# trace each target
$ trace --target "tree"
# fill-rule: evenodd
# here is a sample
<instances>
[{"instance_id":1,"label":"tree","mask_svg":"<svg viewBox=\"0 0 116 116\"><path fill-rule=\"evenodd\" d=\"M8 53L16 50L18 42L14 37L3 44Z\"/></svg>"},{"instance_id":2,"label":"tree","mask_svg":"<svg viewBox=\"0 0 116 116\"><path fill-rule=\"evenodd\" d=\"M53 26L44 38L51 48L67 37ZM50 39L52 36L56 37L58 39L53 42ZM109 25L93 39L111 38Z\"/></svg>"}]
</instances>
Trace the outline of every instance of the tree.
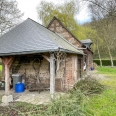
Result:
<instances>
[{"instance_id":1,"label":"tree","mask_svg":"<svg viewBox=\"0 0 116 116\"><path fill-rule=\"evenodd\" d=\"M11 28L15 26L21 21L21 17L23 16L23 12L22 14L21 12L17 7L17 2L14 0L0 0L0 35L4 34L6 32L11 29Z\"/></svg>"},{"instance_id":2,"label":"tree","mask_svg":"<svg viewBox=\"0 0 116 116\"><path fill-rule=\"evenodd\" d=\"M74 0L69 1L71 2L66 2L62 5L55 5L55 4L43 1L42 1L38 7L37 8L38 17L42 20L43 25L47 26L54 16L55 16L59 19L61 20L61 21L70 31L75 30L75 26L77 26L77 23L75 19L74 20L75 15L78 11L79 8L78 7L75 3Z\"/></svg>"},{"instance_id":3,"label":"tree","mask_svg":"<svg viewBox=\"0 0 116 116\"><path fill-rule=\"evenodd\" d=\"M107 48L107 53L109 54L111 62L112 67L113 65L113 57L112 52L114 48L115 48L113 43L114 43L116 35L116 27L115 29L116 25L116 0L104 0L106 1L102 0L83 0L89 2L89 6L93 19L95 19L97 24L97 26L95 26L98 34L100 37L101 38L104 40L104 44L105 52Z\"/></svg>"},{"instance_id":4,"label":"tree","mask_svg":"<svg viewBox=\"0 0 116 116\"><path fill-rule=\"evenodd\" d=\"M91 24L91 28L95 30L96 34L95 39L94 37L94 42L96 45L96 51L97 51L100 62L100 66L102 66L101 53L101 49L103 44L103 40L99 37L99 33L98 32L100 28L98 22L94 19ZM98 29L98 30L97 31L97 29Z\"/></svg>"}]
</instances>

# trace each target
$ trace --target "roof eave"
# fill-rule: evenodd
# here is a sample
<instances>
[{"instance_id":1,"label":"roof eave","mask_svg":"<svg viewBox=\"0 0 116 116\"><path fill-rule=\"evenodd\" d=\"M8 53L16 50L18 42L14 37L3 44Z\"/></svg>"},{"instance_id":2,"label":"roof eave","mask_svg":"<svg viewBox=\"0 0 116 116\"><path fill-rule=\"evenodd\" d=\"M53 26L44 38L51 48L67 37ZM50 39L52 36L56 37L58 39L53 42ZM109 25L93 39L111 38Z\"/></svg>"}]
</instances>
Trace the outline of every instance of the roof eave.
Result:
<instances>
[{"instance_id":1,"label":"roof eave","mask_svg":"<svg viewBox=\"0 0 116 116\"><path fill-rule=\"evenodd\" d=\"M72 53L76 54L85 55L84 53L80 52L73 51L65 49L60 48L60 49L58 50L63 51L67 53Z\"/></svg>"},{"instance_id":2,"label":"roof eave","mask_svg":"<svg viewBox=\"0 0 116 116\"><path fill-rule=\"evenodd\" d=\"M59 51L59 49L52 49L48 50L44 50L30 51L26 51L18 52L4 53L0 53L0 57L5 56L9 56L20 55L33 54L39 53L52 52Z\"/></svg>"},{"instance_id":3,"label":"roof eave","mask_svg":"<svg viewBox=\"0 0 116 116\"><path fill-rule=\"evenodd\" d=\"M41 53L50 52L63 51L67 53L72 53L84 55L84 53L72 51L70 50L59 48L57 49L44 50L30 51L17 52L5 53L0 53L0 57L5 56L10 56L21 55L32 54Z\"/></svg>"}]
</instances>

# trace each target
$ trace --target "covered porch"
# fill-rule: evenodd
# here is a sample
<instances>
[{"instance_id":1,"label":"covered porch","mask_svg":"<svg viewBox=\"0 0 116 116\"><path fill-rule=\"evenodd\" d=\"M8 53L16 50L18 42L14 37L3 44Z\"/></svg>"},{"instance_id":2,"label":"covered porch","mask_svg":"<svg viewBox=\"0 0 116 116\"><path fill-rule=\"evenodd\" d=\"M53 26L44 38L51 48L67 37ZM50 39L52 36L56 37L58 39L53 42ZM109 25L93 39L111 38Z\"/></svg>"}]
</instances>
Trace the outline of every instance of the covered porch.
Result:
<instances>
[{"instance_id":1,"label":"covered porch","mask_svg":"<svg viewBox=\"0 0 116 116\"><path fill-rule=\"evenodd\" d=\"M2 102L7 103L12 101L16 98L13 98L14 93L10 90L10 86L11 82L12 74L22 74L22 81L25 85L25 90L29 92L32 92L32 96L34 91L35 92L39 94L38 95L42 93L47 91L48 94L49 92L50 98L53 98L56 92L65 92L72 88L75 83L77 82L80 77L77 75L81 74L79 73L80 69L78 65L78 57L81 58L80 55L62 52L56 51L57 52L46 53L30 54L24 55L6 56L2 57L2 61L4 65L4 69L3 72L5 79L5 94L2 99ZM15 91L15 87L14 87L11 89Z\"/></svg>"},{"instance_id":2,"label":"covered porch","mask_svg":"<svg viewBox=\"0 0 116 116\"><path fill-rule=\"evenodd\" d=\"M28 83L27 85L27 78L29 81L29 77L32 76L32 77L34 76L34 78L31 78L32 81L35 78L35 82L31 82L34 84L39 83L37 84L41 83L40 80L39 73L40 75L39 69L37 69L35 68L36 66L34 67L35 69L35 75L30 75L32 74L30 73L26 74L26 70L28 70L23 67L21 71L20 67L21 69L21 66L24 66L24 63L21 64L19 60L18 63L16 67L15 68L15 70L13 70L15 62L17 61L13 60L17 57L15 56L5 56L1 58L3 59L2 60L4 67L3 73L5 78L4 81L5 79L5 94L2 98L2 102L7 103L13 101L13 97L11 92L10 89L11 79L12 73L19 73L23 75L24 83L27 90ZM53 53L50 53L49 56L50 57L43 55L43 59L44 58L50 63L46 66L49 66L50 70L49 68L50 73L49 71L47 75L46 74L47 78L46 80L49 80L48 85L48 87L50 91L51 98L53 98L55 91L55 58ZM37 64L39 68L40 68L39 65L40 64ZM18 66L19 66L17 70L16 68ZM40 59L40 57L37 58ZM40 63L40 62L41 61L37 62ZM37 63L33 64L34 65ZM28 65L30 64L25 64ZM19 72L22 71L24 72ZM44 69L43 71L45 71Z\"/></svg>"}]
</instances>

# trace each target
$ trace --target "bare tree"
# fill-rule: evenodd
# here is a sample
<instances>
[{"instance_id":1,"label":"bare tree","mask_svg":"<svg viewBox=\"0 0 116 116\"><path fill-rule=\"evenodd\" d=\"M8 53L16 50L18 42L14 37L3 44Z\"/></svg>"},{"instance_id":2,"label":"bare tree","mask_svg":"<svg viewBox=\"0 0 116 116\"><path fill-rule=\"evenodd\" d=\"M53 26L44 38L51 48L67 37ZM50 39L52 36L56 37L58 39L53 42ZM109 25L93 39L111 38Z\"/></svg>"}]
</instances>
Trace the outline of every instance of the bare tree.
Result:
<instances>
[{"instance_id":1,"label":"bare tree","mask_svg":"<svg viewBox=\"0 0 116 116\"><path fill-rule=\"evenodd\" d=\"M116 0L83 0L89 2L89 7L93 18L94 17L96 19L100 28L98 29L97 25L96 27L96 31L97 30L99 35L104 41L104 46L106 47L107 51L108 55L109 54L111 62L111 66L114 66L113 61L112 50L114 49L113 44L115 40L114 38L116 37L116 28L115 30L116 24Z\"/></svg>"},{"instance_id":2,"label":"bare tree","mask_svg":"<svg viewBox=\"0 0 116 116\"><path fill-rule=\"evenodd\" d=\"M17 3L15 0L0 0L0 36L9 30L16 25L21 21L21 17L23 16L23 12L22 14L21 12L18 8Z\"/></svg>"}]
</instances>

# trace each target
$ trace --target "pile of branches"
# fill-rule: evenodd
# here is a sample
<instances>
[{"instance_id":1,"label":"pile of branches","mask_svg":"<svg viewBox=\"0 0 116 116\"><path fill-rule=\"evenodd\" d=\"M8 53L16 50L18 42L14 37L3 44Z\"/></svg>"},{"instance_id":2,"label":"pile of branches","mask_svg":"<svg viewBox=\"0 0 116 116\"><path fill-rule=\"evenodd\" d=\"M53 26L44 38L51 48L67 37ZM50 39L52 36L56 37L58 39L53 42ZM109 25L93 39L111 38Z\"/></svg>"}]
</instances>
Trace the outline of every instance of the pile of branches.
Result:
<instances>
[{"instance_id":1,"label":"pile of branches","mask_svg":"<svg viewBox=\"0 0 116 116\"><path fill-rule=\"evenodd\" d=\"M83 93L86 95L99 94L103 92L105 88L105 86L98 82L99 81L93 78L87 77L86 78L81 80L74 85L73 90L70 91L76 91L74 90L78 89Z\"/></svg>"}]
</instances>

